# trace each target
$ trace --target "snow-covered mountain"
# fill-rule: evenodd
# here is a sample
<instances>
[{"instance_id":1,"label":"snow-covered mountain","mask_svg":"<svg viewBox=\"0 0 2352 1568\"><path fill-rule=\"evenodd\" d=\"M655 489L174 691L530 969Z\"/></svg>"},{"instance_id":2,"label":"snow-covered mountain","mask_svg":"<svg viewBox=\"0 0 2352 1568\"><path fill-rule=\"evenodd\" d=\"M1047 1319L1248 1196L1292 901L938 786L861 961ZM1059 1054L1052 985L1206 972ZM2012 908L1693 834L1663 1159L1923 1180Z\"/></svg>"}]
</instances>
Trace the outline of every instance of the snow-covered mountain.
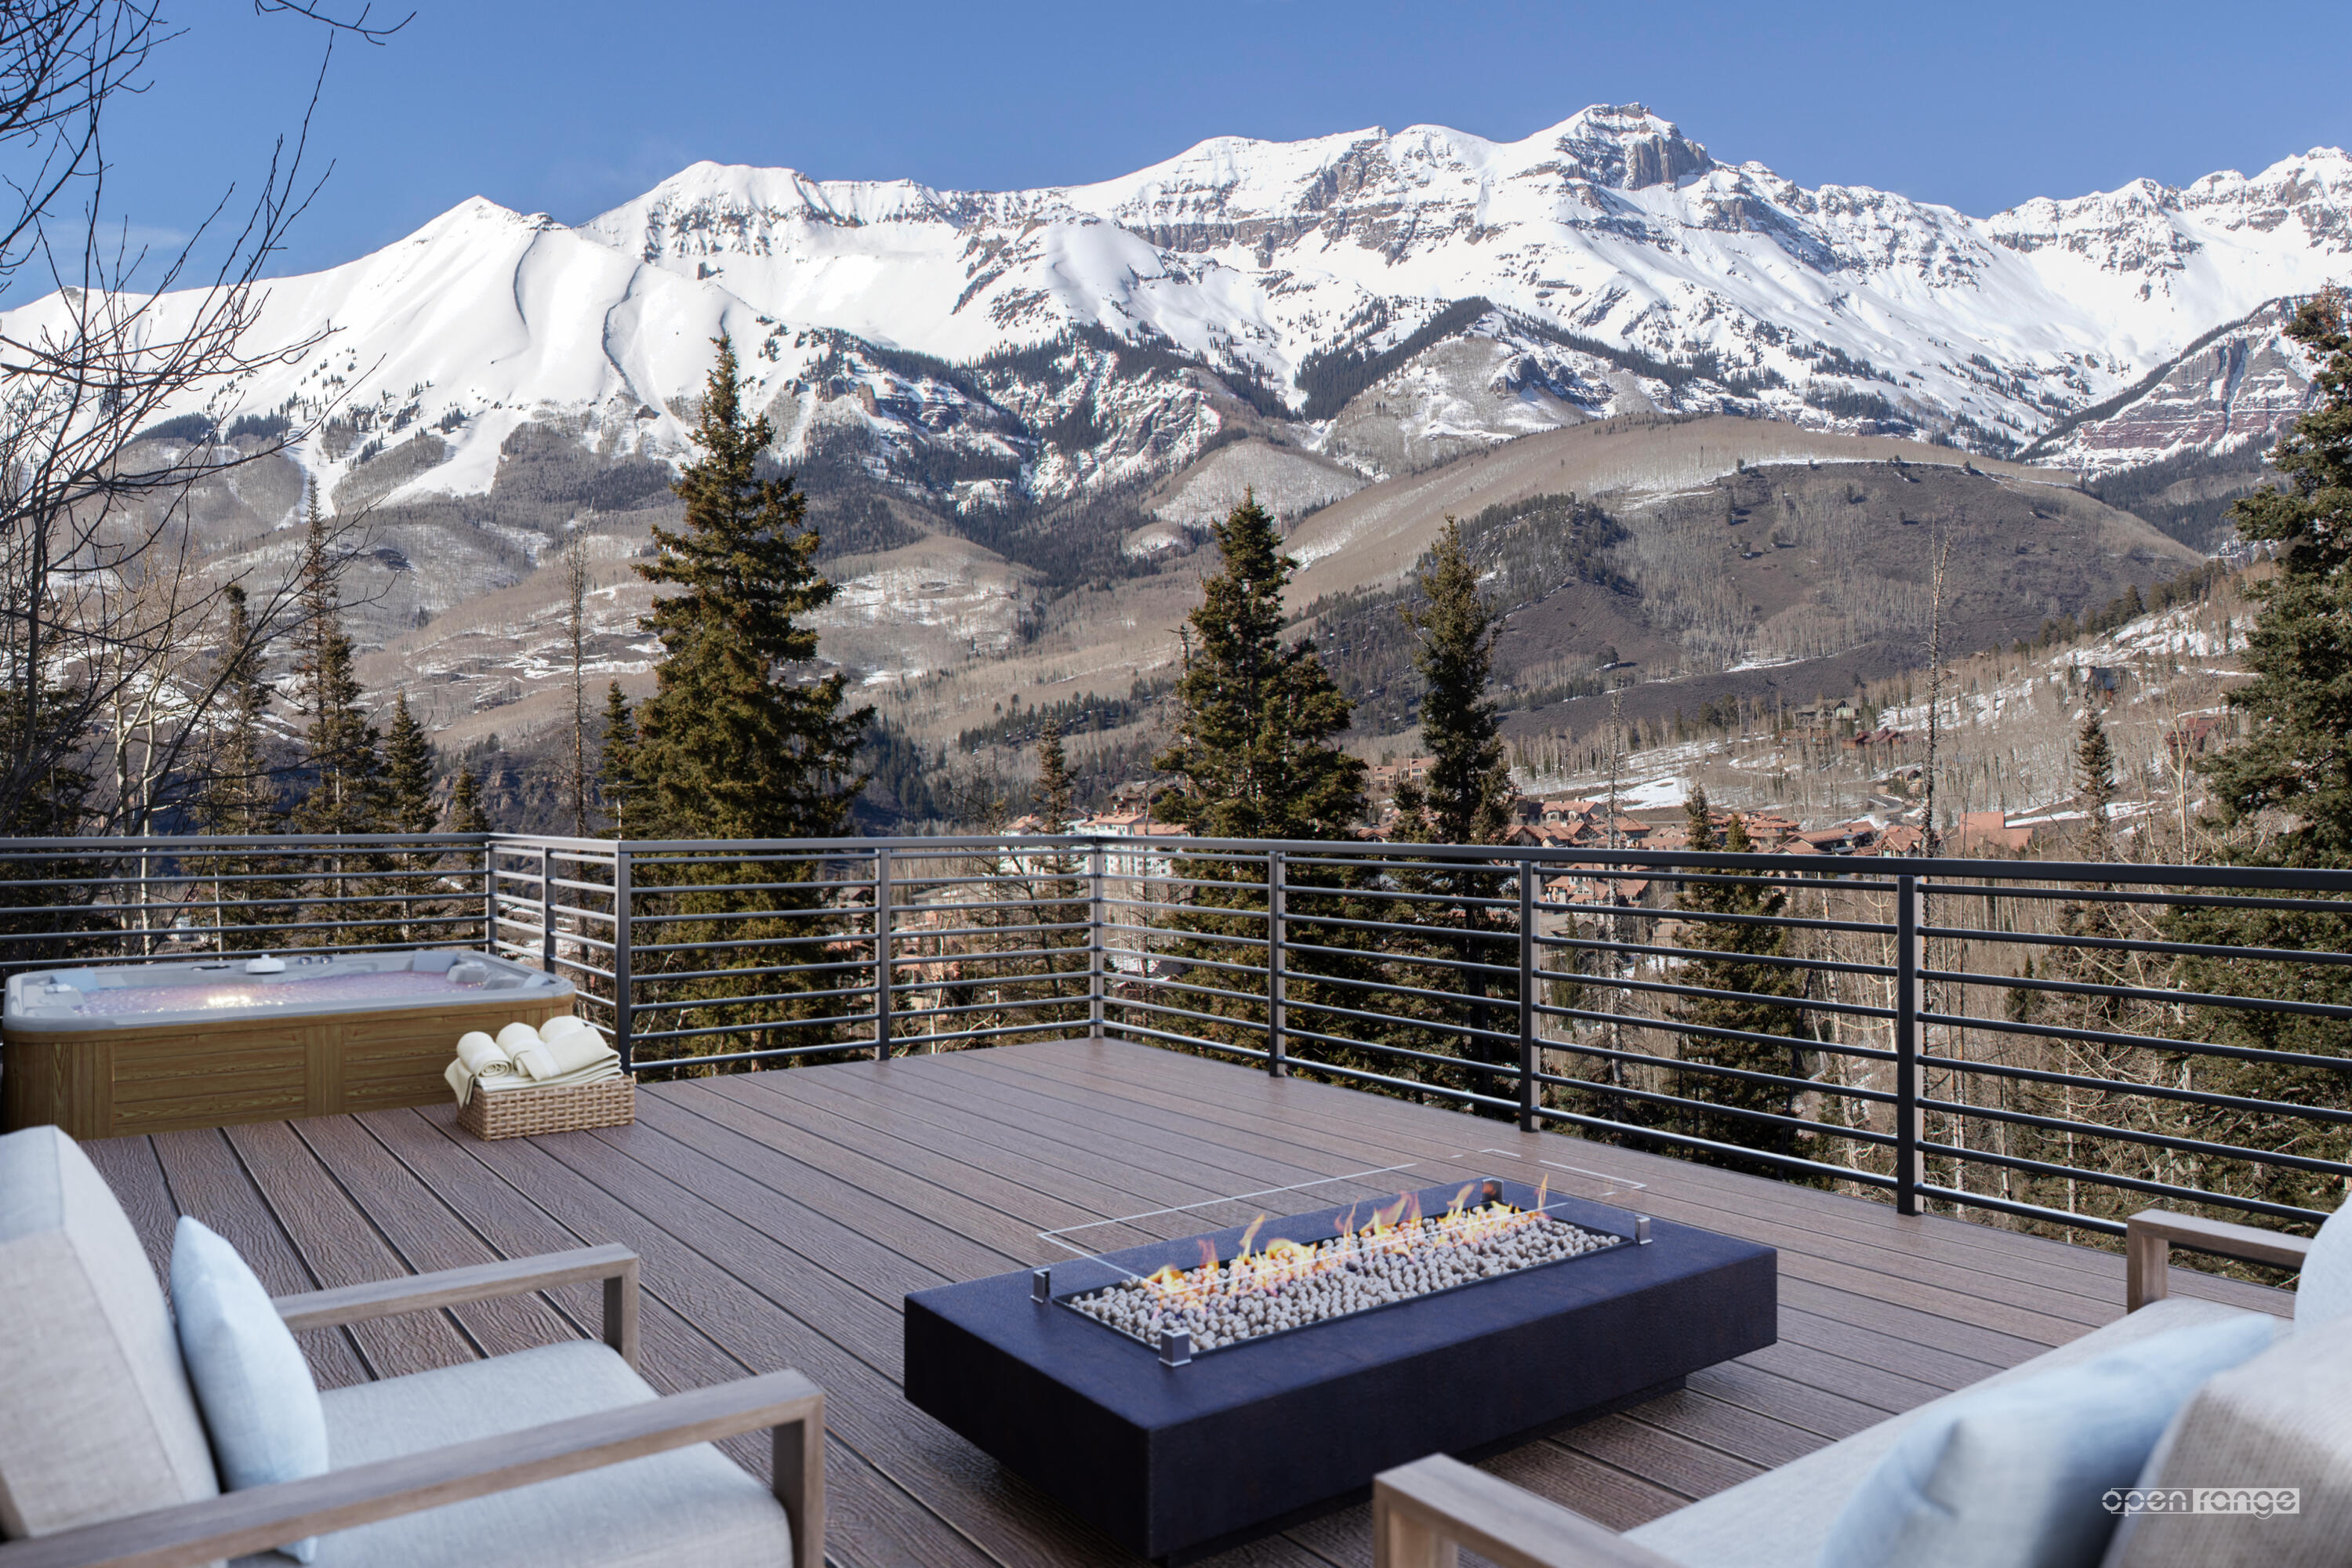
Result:
<instances>
[{"instance_id":1,"label":"snow-covered mountain","mask_svg":"<svg viewBox=\"0 0 2352 1568\"><path fill-rule=\"evenodd\" d=\"M2261 171L2027 205L1984 219L1864 186L1802 187L1758 163L1727 163L1637 104L1591 108L1517 142L1424 126L1278 143L1220 137L1155 166L1098 184L1005 193L946 192L904 182L823 182L791 170L695 164L637 199L576 227L471 199L393 247L337 268L273 282L257 331L279 342L333 328L328 345L241 388L245 409L338 414L304 458L329 488L419 427L437 433L384 500L482 492L520 426L550 424L603 457L675 456L718 333L733 339L790 459L841 463L944 513L1037 507L1166 477L1237 431L1277 433L1295 451L1370 479L1544 426L1654 406L1935 436L1981 450L2012 451L2169 364L2203 336L2275 300L2352 277L2352 157L2320 148ZM10 312L11 333L53 306Z\"/></svg>"}]
</instances>

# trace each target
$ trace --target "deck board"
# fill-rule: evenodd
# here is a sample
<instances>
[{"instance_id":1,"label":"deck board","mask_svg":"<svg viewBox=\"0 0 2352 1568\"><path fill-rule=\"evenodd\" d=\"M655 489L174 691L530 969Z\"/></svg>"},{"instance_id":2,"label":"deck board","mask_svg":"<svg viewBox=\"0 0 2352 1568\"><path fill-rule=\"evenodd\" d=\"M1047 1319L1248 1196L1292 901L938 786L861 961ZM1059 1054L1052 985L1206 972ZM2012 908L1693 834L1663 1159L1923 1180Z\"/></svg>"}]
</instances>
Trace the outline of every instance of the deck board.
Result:
<instances>
[{"instance_id":1,"label":"deck board","mask_svg":"<svg viewBox=\"0 0 2352 1568\"><path fill-rule=\"evenodd\" d=\"M828 1390L832 1560L845 1568L1134 1568L1127 1553L905 1403L900 1392L901 1297L912 1290L1060 1257L1043 1232L1410 1162L1412 1173L1323 1185L1274 1212L1551 1162L1646 1183L1639 1208L1780 1248L1781 1341L1765 1351L1694 1375L1684 1390L1493 1458L1494 1472L1620 1529L1651 1519L2119 1317L2123 1265L2116 1254L1938 1217L1899 1217L1885 1205L1515 1127L1510 1123L1131 1044L1069 1041L646 1086L635 1127L485 1144L457 1130L452 1110L394 1110L115 1140L91 1148L161 1270L174 1215L190 1212L223 1231L278 1292L614 1241L644 1258L644 1366L665 1392L795 1365ZM336 1385L593 1331L600 1307L592 1286L303 1340L322 1384ZM1356 1506L1220 1557L1217 1568L1367 1568L1369 1510ZM2283 1292L2175 1269L2176 1289L2284 1313ZM1205 1228L1181 1213L1089 1233L1103 1247ZM764 1443L751 1436L727 1446L748 1468L765 1474Z\"/></svg>"}]
</instances>

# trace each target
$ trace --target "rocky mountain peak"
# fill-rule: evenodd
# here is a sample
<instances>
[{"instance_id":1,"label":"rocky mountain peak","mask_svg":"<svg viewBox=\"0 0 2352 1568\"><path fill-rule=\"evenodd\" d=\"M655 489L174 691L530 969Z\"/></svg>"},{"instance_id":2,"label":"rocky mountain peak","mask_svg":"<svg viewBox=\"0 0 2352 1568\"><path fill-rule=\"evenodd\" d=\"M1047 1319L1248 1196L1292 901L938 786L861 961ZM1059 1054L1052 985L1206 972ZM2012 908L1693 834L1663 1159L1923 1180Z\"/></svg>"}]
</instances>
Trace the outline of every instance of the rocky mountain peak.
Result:
<instances>
[{"instance_id":1,"label":"rocky mountain peak","mask_svg":"<svg viewBox=\"0 0 2352 1568\"><path fill-rule=\"evenodd\" d=\"M1628 191L1676 183L1685 176L1705 173L1715 165L1704 144L1684 138L1678 126L1636 103L1619 106L1595 105L1583 110L1546 134L1550 143L1577 164L1594 184Z\"/></svg>"}]
</instances>

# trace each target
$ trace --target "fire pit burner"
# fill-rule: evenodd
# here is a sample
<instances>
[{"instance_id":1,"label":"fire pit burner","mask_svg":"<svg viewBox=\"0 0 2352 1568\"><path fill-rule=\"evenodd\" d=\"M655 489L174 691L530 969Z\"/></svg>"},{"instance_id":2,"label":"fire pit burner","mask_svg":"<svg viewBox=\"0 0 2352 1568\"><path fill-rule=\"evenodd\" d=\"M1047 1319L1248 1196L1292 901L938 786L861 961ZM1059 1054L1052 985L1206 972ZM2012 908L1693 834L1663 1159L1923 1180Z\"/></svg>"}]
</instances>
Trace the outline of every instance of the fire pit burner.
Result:
<instances>
[{"instance_id":1,"label":"fire pit burner","mask_svg":"<svg viewBox=\"0 0 2352 1568\"><path fill-rule=\"evenodd\" d=\"M1157 1350L1167 1333L1187 1334L1191 1351L1204 1352L1434 1294L1625 1244L1621 1236L1586 1229L1545 1212L1544 1193L1527 1209L1507 1203L1492 1182L1463 1185L1444 1215L1424 1218L1417 1194L1400 1194L1392 1204L1375 1207L1359 1229L1351 1208L1327 1239L1306 1243L1279 1237L1252 1250L1261 1222L1249 1228L1234 1258L1221 1264L1204 1244L1202 1264L1183 1271L1170 1264L1147 1278L1127 1279L1092 1292L1063 1298L1067 1307Z\"/></svg>"}]
</instances>

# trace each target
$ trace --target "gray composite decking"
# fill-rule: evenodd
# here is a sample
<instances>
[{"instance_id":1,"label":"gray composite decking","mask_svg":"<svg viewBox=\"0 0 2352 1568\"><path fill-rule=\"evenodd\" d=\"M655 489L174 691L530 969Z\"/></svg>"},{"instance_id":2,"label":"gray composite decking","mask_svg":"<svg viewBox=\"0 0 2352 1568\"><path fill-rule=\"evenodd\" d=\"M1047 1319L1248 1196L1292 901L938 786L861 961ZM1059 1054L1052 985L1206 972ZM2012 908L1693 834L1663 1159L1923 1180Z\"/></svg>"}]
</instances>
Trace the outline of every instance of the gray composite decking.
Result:
<instances>
[{"instance_id":1,"label":"gray composite decking","mask_svg":"<svg viewBox=\"0 0 2352 1568\"><path fill-rule=\"evenodd\" d=\"M288 1293L579 1246L620 1242L644 1259L644 1370L665 1391L795 1366L828 1391L829 1557L842 1565L1126 1564L1136 1561L903 1401L899 1389L904 1293L1059 1257L1038 1231L1412 1161L1412 1185L1546 1161L1647 1183L1637 1202L1649 1212L1780 1248L1780 1343L1693 1376L1686 1390L1496 1458L1488 1468L1620 1529L1648 1520L2086 1331L2122 1314L2120 1256L1639 1153L1126 1042L1076 1039L646 1086L635 1127L484 1143L456 1129L453 1108L388 1111L115 1140L89 1145L162 1268L176 1214L193 1214L236 1242L275 1293ZM323 1384L393 1375L594 1331L599 1305L587 1288L303 1336ZM1218 1558L1219 1564L1362 1567L1370 1561L1369 1510L1360 1505ZM2284 1313L2292 1299L2275 1290L2175 1269L2173 1289ZM1139 1222L1140 1231L1181 1236L1208 1226L1181 1215ZM764 1437L730 1446L746 1468L766 1474Z\"/></svg>"}]
</instances>

